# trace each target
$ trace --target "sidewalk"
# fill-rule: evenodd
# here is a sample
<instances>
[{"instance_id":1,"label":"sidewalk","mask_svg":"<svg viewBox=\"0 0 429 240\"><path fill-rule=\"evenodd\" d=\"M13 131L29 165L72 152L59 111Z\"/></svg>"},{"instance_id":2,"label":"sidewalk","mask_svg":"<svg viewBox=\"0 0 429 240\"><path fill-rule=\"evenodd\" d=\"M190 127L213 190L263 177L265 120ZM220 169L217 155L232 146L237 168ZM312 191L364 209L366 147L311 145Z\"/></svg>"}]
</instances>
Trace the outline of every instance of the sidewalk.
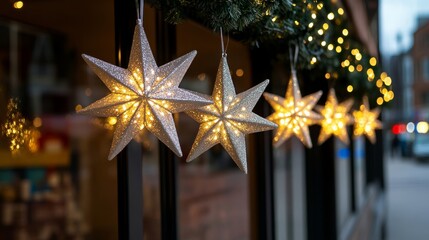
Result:
<instances>
[{"instance_id":1,"label":"sidewalk","mask_svg":"<svg viewBox=\"0 0 429 240\"><path fill-rule=\"evenodd\" d=\"M386 155L387 205L387 228L387 240L425 240L429 239L429 163L417 163L412 159L390 159Z\"/></svg>"}]
</instances>

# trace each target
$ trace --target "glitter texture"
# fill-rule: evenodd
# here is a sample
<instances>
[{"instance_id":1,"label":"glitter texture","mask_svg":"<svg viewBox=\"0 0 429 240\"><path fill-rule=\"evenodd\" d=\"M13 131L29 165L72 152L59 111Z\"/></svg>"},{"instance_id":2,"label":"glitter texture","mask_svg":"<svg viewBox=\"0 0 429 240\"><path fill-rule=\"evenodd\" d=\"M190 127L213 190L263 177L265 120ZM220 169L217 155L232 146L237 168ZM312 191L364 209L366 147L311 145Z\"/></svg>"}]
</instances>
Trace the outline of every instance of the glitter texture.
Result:
<instances>
[{"instance_id":1,"label":"glitter texture","mask_svg":"<svg viewBox=\"0 0 429 240\"><path fill-rule=\"evenodd\" d=\"M207 97L178 87L187 70L196 54L195 50L179 58L160 67L157 66L140 20L135 28L128 68L124 69L95 58L86 55L82 56L89 66L111 91L109 95L99 100L78 112L101 117L117 117L113 139L109 155L109 160L113 159L126 145L144 129L152 133L178 156L182 156L182 154L172 113L194 109L212 103Z\"/></svg>"},{"instance_id":2,"label":"glitter texture","mask_svg":"<svg viewBox=\"0 0 429 240\"><path fill-rule=\"evenodd\" d=\"M312 110L321 96L323 91L319 91L302 98L297 79L295 70L292 70L291 76L289 81L287 90L284 98L268 93L264 93L265 98L273 108L275 112L267 118L279 125L276 131L273 140L274 147L278 147L294 134L306 147L311 148L312 144L309 132L308 126L313 124L322 118L321 116Z\"/></svg>"},{"instance_id":3,"label":"glitter texture","mask_svg":"<svg viewBox=\"0 0 429 240\"><path fill-rule=\"evenodd\" d=\"M320 123L322 128L318 139L318 143L321 144L332 135L336 136L344 143L348 145L349 143L349 139L347 131L347 125L352 124L353 120L348 112L353 104L353 100L351 99L345 101L339 104L336 97L335 90L331 89L324 107L320 106L316 107L323 117Z\"/></svg>"},{"instance_id":4,"label":"glitter texture","mask_svg":"<svg viewBox=\"0 0 429 240\"><path fill-rule=\"evenodd\" d=\"M223 56L219 65L213 92L212 97L214 103L198 109L185 112L200 124L199 130L191 150L187 159L188 162L194 159L215 145L220 143L243 172L247 173L247 164L245 135L251 133L264 131L274 129L277 125L253 113L252 110L270 81L267 80L248 90L237 95L235 91L227 61L226 56Z\"/></svg>"},{"instance_id":5,"label":"glitter texture","mask_svg":"<svg viewBox=\"0 0 429 240\"><path fill-rule=\"evenodd\" d=\"M357 138L357 136L366 135L372 144L375 144L376 140L375 129L382 129L382 123L377 119L380 113L380 109L378 108L371 110L369 108L368 98L365 96L363 99L363 103L358 111L353 111L353 116L355 121L354 130L354 134Z\"/></svg>"}]
</instances>

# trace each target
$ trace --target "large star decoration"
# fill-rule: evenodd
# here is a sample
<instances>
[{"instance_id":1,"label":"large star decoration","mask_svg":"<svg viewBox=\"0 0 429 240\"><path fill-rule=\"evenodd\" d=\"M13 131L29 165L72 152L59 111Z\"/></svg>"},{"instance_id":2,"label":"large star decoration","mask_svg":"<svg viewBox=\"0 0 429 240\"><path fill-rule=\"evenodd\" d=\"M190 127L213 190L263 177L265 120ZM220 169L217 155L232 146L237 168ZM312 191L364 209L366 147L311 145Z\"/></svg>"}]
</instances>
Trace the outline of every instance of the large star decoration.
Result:
<instances>
[{"instance_id":1,"label":"large star decoration","mask_svg":"<svg viewBox=\"0 0 429 240\"><path fill-rule=\"evenodd\" d=\"M191 161L218 143L222 145L240 169L247 173L247 163L245 135L256 132L270 130L276 127L277 125L263 118L252 112L252 110L268 84L269 79L246 91L236 95L229 68L227 63L226 56L223 56L219 66L212 96L214 103L191 111L185 112L200 124L199 130L191 150L187 158L187 162Z\"/></svg>"},{"instance_id":2,"label":"large star decoration","mask_svg":"<svg viewBox=\"0 0 429 240\"><path fill-rule=\"evenodd\" d=\"M347 130L347 125L351 125L353 121L351 116L348 112L353 104L352 98L341 103L338 103L334 89L331 89L324 107L320 106L316 106L316 108L321 114L324 118L319 122L322 128L318 139L318 143L321 144L325 141L332 135L337 136L344 144L349 144L349 140Z\"/></svg>"},{"instance_id":3,"label":"large star decoration","mask_svg":"<svg viewBox=\"0 0 429 240\"><path fill-rule=\"evenodd\" d=\"M209 99L192 92L178 87L187 70L196 54L196 50L160 67L156 64L140 20L135 28L128 68L125 69L86 55L82 57L112 93L78 112L101 117L117 117L113 140L108 159L113 159L129 142L145 128L152 133L172 150L177 156L182 156L182 154L172 113L193 109L212 103Z\"/></svg>"},{"instance_id":4,"label":"large star decoration","mask_svg":"<svg viewBox=\"0 0 429 240\"><path fill-rule=\"evenodd\" d=\"M265 98L273 108L275 112L267 118L280 126L276 130L273 140L274 147L279 147L280 145L294 134L306 147L311 148L312 144L309 132L308 126L315 123L315 121L320 120L321 116L312 110L322 94L322 90L302 98L295 71L292 71L291 77L289 81L287 90L284 98L268 93L264 93Z\"/></svg>"},{"instance_id":5,"label":"large star decoration","mask_svg":"<svg viewBox=\"0 0 429 240\"><path fill-rule=\"evenodd\" d=\"M380 109L376 108L371 111L369 107L368 98L364 96L363 103L358 111L353 111L353 116L355 121L354 130L354 135L357 136L366 135L372 144L376 143L375 129L382 129L382 123L377 119L380 113Z\"/></svg>"}]
</instances>

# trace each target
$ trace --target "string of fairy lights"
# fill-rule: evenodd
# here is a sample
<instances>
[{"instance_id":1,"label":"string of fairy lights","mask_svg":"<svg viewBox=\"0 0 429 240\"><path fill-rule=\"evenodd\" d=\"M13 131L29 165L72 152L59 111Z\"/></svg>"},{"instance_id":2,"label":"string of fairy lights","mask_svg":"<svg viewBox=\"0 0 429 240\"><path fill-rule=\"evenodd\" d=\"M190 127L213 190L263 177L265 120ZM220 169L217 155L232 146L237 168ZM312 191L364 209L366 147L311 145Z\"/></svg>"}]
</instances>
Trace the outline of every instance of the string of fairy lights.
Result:
<instances>
[{"instance_id":1,"label":"string of fairy lights","mask_svg":"<svg viewBox=\"0 0 429 240\"><path fill-rule=\"evenodd\" d=\"M392 80L386 72L381 72L379 64L375 56L369 56L364 49L359 49L359 47L350 37L350 31L347 26L347 17L343 8L334 0L334 4L330 5L332 11L320 11L326 6L322 3L307 3L308 14L310 14L313 21L309 22L307 26L310 30L304 39L304 43L308 45L312 43L325 50L323 54L312 56L309 60L311 66L319 63L324 64L321 60L338 59L339 63L337 68L331 68L325 74L325 79L335 81L343 74L346 79L356 77L363 81L366 79L370 85L375 85L378 89L379 95L376 99L377 105L382 105L393 100L394 94L392 87ZM354 93L356 86L350 83L346 87L347 93ZM294 20L296 26L301 24L298 20ZM304 0L305 4L308 1Z\"/></svg>"},{"instance_id":2,"label":"string of fairy lights","mask_svg":"<svg viewBox=\"0 0 429 240\"><path fill-rule=\"evenodd\" d=\"M1 126L2 134L7 138L10 152L14 155L23 152L27 152L34 153L39 150L39 139L41 135L40 131L38 129L41 125L41 118L35 118L32 125L30 121L23 116L19 109L18 100L11 98L8 103L6 114L7 118L3 125Z\"/></svg>"}]
</instances>

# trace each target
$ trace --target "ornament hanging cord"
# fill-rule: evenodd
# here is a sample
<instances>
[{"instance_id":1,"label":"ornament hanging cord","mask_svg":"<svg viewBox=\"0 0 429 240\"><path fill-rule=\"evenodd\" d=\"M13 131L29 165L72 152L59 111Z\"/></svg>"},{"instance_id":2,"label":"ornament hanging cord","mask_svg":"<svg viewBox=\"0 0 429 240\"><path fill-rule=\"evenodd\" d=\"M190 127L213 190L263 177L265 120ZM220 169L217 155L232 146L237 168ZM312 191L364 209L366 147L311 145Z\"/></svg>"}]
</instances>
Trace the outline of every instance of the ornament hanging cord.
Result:
<instances>
[{"instance_id":1,"label":"ornament hanging cord","mask_svg":"<svg viewBox=\"0 0 429 240\"><path fill-rule=\"evenodd\" d=\"M144 4L144 0L135 0L136 9L137 15L137 19L142 21L143 19Z\"/></svg>"},{"instance_id":2,"label":"ornament hanging cord","mask_svg":"<svg viewBox=\"0 0 429 240\"><path fill-rule=\"evenodd\" d=\"M225 57L227 56L226 51L228 47L229 43L229 34L227 39L226 48L224 45L223 34L223 30L221 26L220 28L220 32L221 42L222 56Z\"/></svg>"},{"instance_id":3,"label":"ornament hanging cord","mask_svg":"<svg viewBox=\"0 0 429 240\"><path fill-rule=\"evenodd\" d=\"M296 71L296 66L298 59L299 48L297 44L295 43L291 43L293 44L289 44L289 57L290 59L291 71ZM294 53L292 53L292 45L295 46Z\"/></svg>"}]
</instances>

